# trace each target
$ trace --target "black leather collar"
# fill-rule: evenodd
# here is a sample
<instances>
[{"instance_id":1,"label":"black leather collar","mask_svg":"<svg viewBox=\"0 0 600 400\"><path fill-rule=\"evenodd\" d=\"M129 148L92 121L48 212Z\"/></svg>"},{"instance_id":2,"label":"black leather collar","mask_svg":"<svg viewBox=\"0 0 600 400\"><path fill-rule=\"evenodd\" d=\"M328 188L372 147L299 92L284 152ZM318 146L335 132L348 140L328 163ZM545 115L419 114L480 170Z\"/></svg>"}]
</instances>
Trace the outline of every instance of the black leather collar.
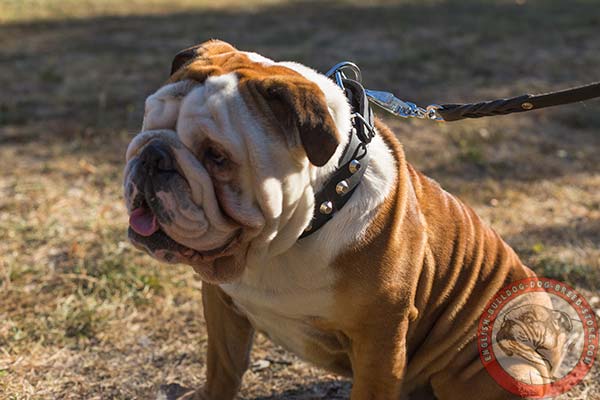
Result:
<instances>
[{"instance_id":1,"label":"black leather collar","mask_svg":"<svg viewBox=\"0 0 600 400\"><path fill-rule=\"evenodd\" d=\"M338 212L346 204L361 181L369 161L368 145L375 134L373 119L373 114L363 87L358 81L346 78L342 78L341 83L352 109L352 128L349 134L349 140L340 158L337 169L324 185L315 195L315 205L311 222L299 239L301 239L310 235L318 230Z\"/></svg>"}]
</instances>

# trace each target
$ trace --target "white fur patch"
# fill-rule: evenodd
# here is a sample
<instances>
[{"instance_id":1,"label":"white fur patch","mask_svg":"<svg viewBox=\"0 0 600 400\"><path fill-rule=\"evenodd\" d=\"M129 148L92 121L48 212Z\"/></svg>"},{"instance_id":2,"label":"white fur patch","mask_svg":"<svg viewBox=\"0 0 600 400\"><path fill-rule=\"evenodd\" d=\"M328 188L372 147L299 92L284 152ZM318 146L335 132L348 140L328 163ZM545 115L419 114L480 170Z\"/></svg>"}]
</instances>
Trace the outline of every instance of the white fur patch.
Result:
<instances>
[{"instance_id":1,"label":"white fur patch","mask_svg":"<svg viewBox=\"0 0 600 400\"><path fill-rule=\"evenodd\" d=\"M276 63L272 60L268 58L254 52L241 52L244 54L248 57L250 61L268 66L275 64Z\"/></svg>"},{"instance_id":2,"label":"white fur patch","mask_svg":"<svg viewBox=\"0 0 600 400\"><path fill-rule=\"evenodd\" d=\"M146 99L145 106L145 113L142 127L142 131L162 129L175 129L175 125L178 117L180 104L182 100L197 83L187 80L170 84L163 87Z\"/></svg>"}]
</instances>

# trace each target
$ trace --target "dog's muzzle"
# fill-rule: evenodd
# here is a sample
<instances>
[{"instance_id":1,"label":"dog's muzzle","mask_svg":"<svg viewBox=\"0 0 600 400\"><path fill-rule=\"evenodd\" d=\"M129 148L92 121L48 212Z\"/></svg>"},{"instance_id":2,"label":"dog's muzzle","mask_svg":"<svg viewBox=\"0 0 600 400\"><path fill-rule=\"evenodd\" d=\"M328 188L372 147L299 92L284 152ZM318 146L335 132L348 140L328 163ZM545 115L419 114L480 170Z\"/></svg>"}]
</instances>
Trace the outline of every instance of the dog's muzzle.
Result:
<instances>
[{"instance_id":1,"label":"dog's muzzle","mask_svg":"<svg viewBox=\"0 0 600 400\"><path fill-rule=\"evenodd\" d=\"M174 176L175 172L173 159L169 149L162 141L154 140L146 146L140 155L137 167L132 177L130 184L136 185L138 195L133 200L133 206L130 218L130 225L134 232L143 237L148 237L155 233L159 228L157 216L162 217L164 223L168 222L168 215L166 211L158 200L156 194L156 189L164 185L164 183Z\"/></svg>"},{"instance_id":2,"label":"dog's muzzle","mask_svg":"<svg viewBox=\"0 0 600 400\"><path fill-rule=\"evenodd\" d=\"M211 193L215 190L210 183L210 179L205 179L202 186L198 186L198 174L205 176L206 172L199 163L193 168L189 165L180 165L177 157L182 157L188 150L160 137L153 137L140 148L137 156L131 156L125 178L125 192L130 215L129 224L129 238L136 247L143 249L162 261L171 262L180 262L196 265L232 253L241 233L238 226L212 224L206 212L218 213L218 205L205 210L207 204L198 197L198 193ZM192 191L192 184L196 185L196 203ZM212 218L224 218L216 214ZM187 168L188 176L182 168Z\"/></svg>"}]
</instances>

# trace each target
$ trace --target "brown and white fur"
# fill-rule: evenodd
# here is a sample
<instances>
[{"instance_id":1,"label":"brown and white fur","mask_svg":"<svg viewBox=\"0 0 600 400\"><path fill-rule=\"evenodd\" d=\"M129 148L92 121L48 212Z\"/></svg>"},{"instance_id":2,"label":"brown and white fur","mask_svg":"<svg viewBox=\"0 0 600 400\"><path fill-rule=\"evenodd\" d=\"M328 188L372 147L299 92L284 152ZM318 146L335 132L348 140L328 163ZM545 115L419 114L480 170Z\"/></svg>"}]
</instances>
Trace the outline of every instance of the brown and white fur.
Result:
<instances>
[{"instance_id":1,"label":"brown and white fur","mask_svg":"<svg viewBox=\"0 0 600 400\"><path fill-rule=\"evenodd\" d=\"M515 397L496 384L480 363L475 340L477 321L489 298L506 283L533 275L520 261L511 248L468 207L410 166L396 137L378 120L377 134L369 146L370 161L362 182L346 206L318 231L305 239L297 240L312 217L314 194L335 169L350 130L350 108L342 91L331 80L302 65L290 62L278 63L253 53L240 52L224 42L210 41L180 54L174 62L176 71L167 84L147 99L143 130L128 147L125 192L130 213L143 188L135 183L146 174L139 157L148 144L158 141L169 149L178 179L162 181L155 194L168 217L157 216L160 229L180 245L166 244L133 235L132 242L164 262L182 262L192 265L203 280L203 303L208 333L207 375L205 386L187 397L214 400L234 399L247 366L255 329L263 332L274 341L311 363L353 378L352 400L416 398L461 399L506 399ZM228 170L220 170L223 153ZM212 146L207 160L206 146Z\"/></svg>"}]
</instances>

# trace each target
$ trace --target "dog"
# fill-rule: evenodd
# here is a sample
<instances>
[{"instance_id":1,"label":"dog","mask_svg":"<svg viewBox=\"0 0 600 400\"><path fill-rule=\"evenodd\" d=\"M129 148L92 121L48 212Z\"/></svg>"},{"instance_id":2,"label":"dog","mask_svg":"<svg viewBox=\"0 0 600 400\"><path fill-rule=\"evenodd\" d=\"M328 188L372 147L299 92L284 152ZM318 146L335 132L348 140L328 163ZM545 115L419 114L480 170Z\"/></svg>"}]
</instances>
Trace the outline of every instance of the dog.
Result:
<instances>
[{"instance_id":1,"label":"dog","mask_svg":"<svg viewBox=\"0 0 600 400\"><path fill-rule=\"evenodd\" d=\"M398 138L380 121L375 119L372 139L368 144L369 162L361 167L362 177L343 207L332 211L331 204L317 204L315 199L335 173L355 130L356 119L346 93L331 79L295 62L276 62L255 53L240 51L229 44L215 39L178 53L172 63L172 74L167 83L147 99L142 131L128 145L124 178L124 193L130 218L129 241L164 263L188 263L203 280L202 297L208 335L206 384L184 398L219 400L235 398L248 365L255 330L263 332L274 342L315 365L353 379L351 400L417 398L458 399L508 399L517 397L501 388L481 365L476 342L477 321L489 299L507 283L534 276L513 251L474 211L408 164ZM321 228L310 232L318 214L331 214Z\"/></svg>"}]
</instances>

